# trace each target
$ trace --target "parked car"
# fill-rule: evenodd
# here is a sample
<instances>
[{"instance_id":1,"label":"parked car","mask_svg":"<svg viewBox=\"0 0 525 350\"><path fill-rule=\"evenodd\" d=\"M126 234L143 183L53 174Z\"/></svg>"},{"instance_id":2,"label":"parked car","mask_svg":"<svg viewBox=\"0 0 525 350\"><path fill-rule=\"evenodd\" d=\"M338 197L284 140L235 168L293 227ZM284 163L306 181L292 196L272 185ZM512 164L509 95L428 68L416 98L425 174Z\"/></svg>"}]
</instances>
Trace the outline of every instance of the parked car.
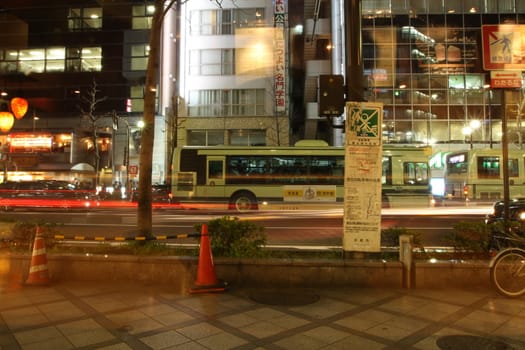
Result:
<instances>
[{"instance_id":1,"label":"parked car","mask_svg":"<svg viewBox=\"0 0 525 350\"><path fill-rule=\"evenodd\" d=\"M74 184L67 181L55 180L35 180L31 181L7 181L0 184L0 209L9 210L16 208L81 208L86 209L96 205L94 201L94 192L87 190L80 190L76 188Z\"/></svg>"},{"instance_id":2,"label":"parked car","mask_svg":"<svg viewBox=\"0 0 525 350\"><path fill-rule=\"evenodd\" d=\"M492 213L485 216L485 223L492 226L489 239L489 249L497 251L504 247L510 246L521 245L525 244L525 197L509 200L508 207L509 212L507 225L504 226L505 221L504 212L504 201L499 201L494 203Z\"/></svg>"},{"instance_id":3,"label":"parked car","mask_svg":"<svg viewBox=\"0 0 525 350\"><path fill-rule=\"evenodd\" d=\"M525 198L517 198L509 201L508 208L509 206L509 220L516 223L525 222ZM486 216L485 221L486 224L492 224L498 222L502 222L504 219L504 201L498 201L494 203L492 212Z\"/></svg>"},{"instance_id":4,"label":"parked car","mask_svg":"<svg viewBox=\"0 0 525 350\"><path fill-rule=\"evenodd\" d=\"M173 201L171 189L171 186L166 184L152 184L152 203L160 203L171 204ZM131 201L137 202L138 198L138 189L134 189L131 196Z\"/></svg>"}]
</instances>

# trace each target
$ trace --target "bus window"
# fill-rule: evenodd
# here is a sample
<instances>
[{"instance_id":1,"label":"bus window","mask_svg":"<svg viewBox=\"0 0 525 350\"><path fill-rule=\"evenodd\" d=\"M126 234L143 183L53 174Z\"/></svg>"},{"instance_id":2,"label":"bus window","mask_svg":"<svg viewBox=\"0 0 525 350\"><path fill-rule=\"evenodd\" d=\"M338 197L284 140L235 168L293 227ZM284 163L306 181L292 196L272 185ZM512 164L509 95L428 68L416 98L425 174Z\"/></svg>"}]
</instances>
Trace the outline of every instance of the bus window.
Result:
<instances>
[{"instance_id":1,"label":"bus window","mask_svg":"<svg viewBox=\"0 0 525 350\"><path fill-rule=\"evenodd\" d=\"M181 172L176 174L176 177L177 191L194 191L194 178L193 173L189 172Z\"/></svg>"},{"instance_id":2,"label":"bus window","mask_svg":"<svg viewBox=\"0 0 525 350\"><path fill-rule=\"evenodd\" d=\"M517 177L519 176L518 163L518 159L509 159L508 162L508 167L509 177Z\"/></svg>"},{"instance_id":3,"label":"bus window","mask_svg":"<svg viewBox=\"0 0 525 350\"><path fill-rule=\"evenodd\" d=\"M422 162L403 162L404 172L404 184L411 185L427 185L429 182L429 178L428 163Z\"/></svg>"},{"instance_id":4,"label":"bus window","mask_svg":"<svg viewBox=\"0 0 525 350\"><path fill-rule=\"evenodd\" d=\"M478 156L477 159L478 177L486 179L489 178L499 178L500 174L499 157L497 156Z\"/></svg>"},{"instance_id":5,"label":"bus window","mask_svg":"<svg viewBox=\"0 0 525 350\"><path fill-rule=\"evenodd\" d=\"M222 179L223 177L223 164L222 160L210 160L208 163L208 179Z\"/></svg>"}]
</instances>

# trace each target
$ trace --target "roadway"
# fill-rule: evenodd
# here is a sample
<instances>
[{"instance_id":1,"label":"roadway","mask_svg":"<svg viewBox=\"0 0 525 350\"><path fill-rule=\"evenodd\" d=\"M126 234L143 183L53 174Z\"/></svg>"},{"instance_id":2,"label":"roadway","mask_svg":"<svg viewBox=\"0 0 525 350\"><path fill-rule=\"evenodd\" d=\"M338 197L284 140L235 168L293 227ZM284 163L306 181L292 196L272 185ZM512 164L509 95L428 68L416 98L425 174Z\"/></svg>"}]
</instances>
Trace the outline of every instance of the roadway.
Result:
<instances>
[{"instance_id":1,"label":"roadway","mask_svg":"<svg viewBox=\"0 0 525 350\"><path fill-rule=\"evenodd\" d=\"M194 225L201 224L226 215L238 217L242 220L251 220L264 227L269 245L293 245L338 247L342 245L343 227L343 213L341 209L317 210L262 211L243 213L219 211L169 209L156 209L153 213L153 235L175 235L195 233ZM20 221L56 223L60 233L67 236L104 237L110 239L116 236L124 236L129 237L138 236L136 225L136 208L114 208L110 210L102 209L88 212L76 211L13 211L0 213L0 217L13 219ZM424 209L383 209L382 220L382 229L393 227L400 227L419 234L424 246L444 246L443 236L450 232L454 224L461 221L472 222L482 222L485 216L492 208L487 206L457 207L440 207Z\"/></svg>"}]
</instances>

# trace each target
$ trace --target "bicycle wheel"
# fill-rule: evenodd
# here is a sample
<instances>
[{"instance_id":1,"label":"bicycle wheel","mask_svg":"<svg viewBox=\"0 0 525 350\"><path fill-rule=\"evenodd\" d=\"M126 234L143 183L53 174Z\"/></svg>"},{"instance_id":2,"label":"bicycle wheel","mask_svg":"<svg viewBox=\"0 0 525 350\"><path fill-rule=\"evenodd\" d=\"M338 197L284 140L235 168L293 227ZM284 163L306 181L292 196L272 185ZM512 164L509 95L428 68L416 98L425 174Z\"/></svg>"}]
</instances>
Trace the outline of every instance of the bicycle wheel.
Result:
<instances>
[{"instance_id":1,"label":"bicycle wheel","mask_svg":"<svg viewBox=\"0 0 525 350\"><path fill-rule=\"evenodd\" d=\"M525 294L525 251L510 249L497 257L491 269L491 281L500 294L509 297L518 297Z\"/></svg>"}]
</instances>

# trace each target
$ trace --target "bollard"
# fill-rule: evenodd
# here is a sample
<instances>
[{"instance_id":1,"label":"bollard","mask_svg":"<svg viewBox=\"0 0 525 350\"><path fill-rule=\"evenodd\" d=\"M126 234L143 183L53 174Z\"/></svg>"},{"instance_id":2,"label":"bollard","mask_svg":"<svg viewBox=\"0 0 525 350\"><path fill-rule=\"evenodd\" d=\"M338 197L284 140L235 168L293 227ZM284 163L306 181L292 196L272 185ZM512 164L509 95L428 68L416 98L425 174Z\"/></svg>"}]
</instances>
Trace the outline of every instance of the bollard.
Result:
<instances>
[{"instance_id":1,"label":"bollard","mask_svg":"<svg viewBox=\"0 0 525 350\"><path fill-rule=\"evenodd\" d=\"M413 248L413 235L399 235L399 259L403 266L403 288L413 288L414 281L413 280L413 256L412 252Z\"/></svg>"}]
</instances>

